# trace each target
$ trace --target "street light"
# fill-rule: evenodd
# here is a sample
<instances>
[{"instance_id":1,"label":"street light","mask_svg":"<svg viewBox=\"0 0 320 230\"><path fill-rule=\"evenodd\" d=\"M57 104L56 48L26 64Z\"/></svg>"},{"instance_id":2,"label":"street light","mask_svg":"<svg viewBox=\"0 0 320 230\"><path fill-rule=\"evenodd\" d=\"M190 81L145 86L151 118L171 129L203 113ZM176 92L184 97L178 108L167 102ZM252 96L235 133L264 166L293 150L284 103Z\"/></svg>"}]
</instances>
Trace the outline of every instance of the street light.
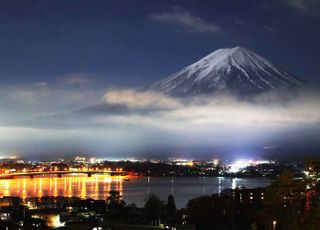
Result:
<instances>
[{"instance_id":1,"label":"street light","mask_svg":"<svg viewBox=\"0 0 320 230\"><path fill-rule=\"evenodd\" d=\"M272 223L273 225L273 230L275 230L276 229L277 221L275 220L274 219Z\"/></svg>"}]
</instances>

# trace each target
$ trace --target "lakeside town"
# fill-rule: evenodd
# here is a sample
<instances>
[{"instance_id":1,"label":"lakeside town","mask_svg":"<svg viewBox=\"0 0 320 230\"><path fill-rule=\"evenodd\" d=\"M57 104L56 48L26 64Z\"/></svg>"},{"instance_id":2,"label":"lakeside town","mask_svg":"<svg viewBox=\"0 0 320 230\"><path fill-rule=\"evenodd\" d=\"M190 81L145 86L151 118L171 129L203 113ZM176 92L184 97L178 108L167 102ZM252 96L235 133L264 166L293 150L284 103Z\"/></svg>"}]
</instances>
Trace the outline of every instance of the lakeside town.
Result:
<instances>
[{"instance_id":1,"label":"lakeside town","mask_svg":"<svg viewBox=\"0 0 320 230\"><path fill-rule=\"evenodd\" d=\"M290 171L297 177L302 177L304 166L303 161L289 161L267 160L257 160L245 159L232 161L220 159L202 160L179 159L171 158L165 160L147 159L114 159L110 160L100 159L93 157L76 156L73 160L67 160L61 159L53 161L32 161L24 160L14 156L0 160L0 178L12 178L21 175L33 177L32 175L49 173L58 175L63 172L68 173L84 173L90 175L93 173L109 173L113 175L124 175L126 174L140 176L175 176L173 177L202 176L245 177L263 177L274 178L278 176L282 171L286 169Z\"/></svg>"},{"instance_id":2,"label":"lakeside town","mask_svg":"<svg viewBox=\"0 0 320 230\"><path fill-rule=\"evenodd\" d=\"M1 179L14 181L19 177L27 177L32 180L45 175L48 171L52 177L65 176L59 172L86 174L87 178L93 176L92 173L115 173L129 180L130 176L141 177L214 177L270 177L274 181L267 187L248 188L241 186L225 189L218 193L205 195L190 199L184 208L177 208L174 195L170 194L166 200L162 200L156 194L150 194L146 199L143 207L138 207L133 203L126 203L122 196L121 190L111 189L106 193L104 199L98 199L70 196L49 196L25 197L7 195L0 197L0 229L80 229L138 229L264 229L299 229L307 223L312 230L320 208L317 206L319 183L317 179L320 172L319 162L308 160L301 162L256 161L240 161L229 163L223 160L200 161L180 160L173 159L164 161L150 160L102 161L92 157L77 157L70 161L63 161L31 162L12 157L1 160L1 173L12 177ZM296 217L294 222L285 220L292 220L292 216Z\"/></svg>"}]
</instances>

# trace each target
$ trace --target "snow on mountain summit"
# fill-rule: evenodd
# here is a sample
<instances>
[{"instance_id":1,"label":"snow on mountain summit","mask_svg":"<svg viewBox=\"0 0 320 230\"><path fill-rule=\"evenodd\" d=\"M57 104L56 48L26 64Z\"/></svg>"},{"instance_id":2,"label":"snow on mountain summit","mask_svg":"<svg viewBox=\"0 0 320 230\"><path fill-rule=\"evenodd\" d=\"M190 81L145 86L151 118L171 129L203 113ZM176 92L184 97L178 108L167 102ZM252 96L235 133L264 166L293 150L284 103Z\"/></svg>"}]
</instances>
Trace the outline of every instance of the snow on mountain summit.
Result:
<instances>
[{"instance_id":1,"label":"snow on mountain summit","mask_svg":"<svg viewBox=\"0 0 320 230\"><path fill-rule=\"evenodd\" d=\"M187 96L212 93L213 92L226 90L238 94L249 94L263 92L271 89L282 88L291 88L299 85L304 82L292 76L266 59L245 48L237 46L238 47L219 49L178 72L165 79L153 84L147 89L175 96Z\"/></svg>"}]
</instances>

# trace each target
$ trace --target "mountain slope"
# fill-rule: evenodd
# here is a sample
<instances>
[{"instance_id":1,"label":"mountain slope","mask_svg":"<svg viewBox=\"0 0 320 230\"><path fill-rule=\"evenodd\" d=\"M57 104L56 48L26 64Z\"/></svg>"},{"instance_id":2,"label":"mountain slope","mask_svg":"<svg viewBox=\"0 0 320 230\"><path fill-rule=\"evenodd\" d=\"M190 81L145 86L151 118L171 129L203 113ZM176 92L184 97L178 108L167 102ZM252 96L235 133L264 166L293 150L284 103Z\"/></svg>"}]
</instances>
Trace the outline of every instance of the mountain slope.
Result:
<instances>
[{"instance_id":1,"label":"mountain slope","mask_svg":"<svg viewBox=\"0 0 320 230\"><path fill-rule=\"evenodd\" d=\"M208 55L200 60L165 79L153 84L147 89L175 96L188 96L211 93L219 91L227 91L238 94L243 95L262 92L273 89L280 88L291 88L299 85L304 82L292 76L280 68L277 67L268 60L260 56L245 48L239 47L219 49Z\"/></svg>"}]
</instances>

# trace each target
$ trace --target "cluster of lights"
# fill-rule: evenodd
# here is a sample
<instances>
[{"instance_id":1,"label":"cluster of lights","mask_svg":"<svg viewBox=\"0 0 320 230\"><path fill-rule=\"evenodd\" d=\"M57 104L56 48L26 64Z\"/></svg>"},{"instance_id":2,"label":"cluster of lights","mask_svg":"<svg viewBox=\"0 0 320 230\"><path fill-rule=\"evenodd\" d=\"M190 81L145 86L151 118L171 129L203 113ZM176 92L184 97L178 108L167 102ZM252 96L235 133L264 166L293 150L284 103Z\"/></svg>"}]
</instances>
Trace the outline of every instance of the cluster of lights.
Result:
<instances>
[{"instance_id":1,"label":"cluster of lights","mask_svg":"<svg viewBox=\"0 0 320 230\"><path fill-rule=\"evenodd\" d=\"M0 175L4 176L9 175L21 174L21 173L25 174L29 173L44 172L87 172L91 171L100 172L110 172L113 170L110 168L105 168L101 169L97 167L93 168L83 167L79 168L75 168L69 167L71 168L65 168L62 170L60 170L56 165L55 167L45 170L44 168L30 169L23 168L22 170L10 169L5 169L1 171L0 170ZM123 168L116 168L115 171L118 172L123 172Z\"/></svg>"},{"instance_id":2,"label":"cluster of lights","mask_svg":"<svg viewBox=\"0 0 320 230\"><path fill-rule=\"evenodd\" d=\"M228 165L229 169L229 172L233 173L237 173L238 172L244 168L253 164L251 163L250 159L249 161L245 160L239 160L237 161L236 161Z\"/></svg>"},{"instance_id":3,"label":"cluster of lights","mask_svg":"<svg viewBox=\"0 0 320 230\"><path fill-rule=\"evenodd\" d=\"M183 159L177 159L175 160L174 160L177 165L184 166L193 166L194 164L195 163L191 160Z\"/></svg>"},{"instance_id":4,"label":"cluster of lights","mask_svg":"<svg viewBox=\"0 0 320 230\"><path fill-rule=\"evenodd\" d=\"M228 165L229 170L227 170L231 173L236 173L249 166L255 166L261 164L263 164L272 163L272 162L265 160L238 160L234 162L233 162Z\"/></svg>"},{"instance_id":5,"label":"cluster of lights","mask_svg":"<svg viewBox=\"0 0 320 230\"><path fill-rule=\"evenodd\" d=\"M49 221L48 222L48 226L50 227L57 228L64 227L65 225L65 223L60 221L60 216L58 215L40 216L42 215L32 215L33 218L37 218L45 220ZM33 226L38 227L41 225L37 224L36 226L34 222Z\"/></svg>"}]
</instances>

